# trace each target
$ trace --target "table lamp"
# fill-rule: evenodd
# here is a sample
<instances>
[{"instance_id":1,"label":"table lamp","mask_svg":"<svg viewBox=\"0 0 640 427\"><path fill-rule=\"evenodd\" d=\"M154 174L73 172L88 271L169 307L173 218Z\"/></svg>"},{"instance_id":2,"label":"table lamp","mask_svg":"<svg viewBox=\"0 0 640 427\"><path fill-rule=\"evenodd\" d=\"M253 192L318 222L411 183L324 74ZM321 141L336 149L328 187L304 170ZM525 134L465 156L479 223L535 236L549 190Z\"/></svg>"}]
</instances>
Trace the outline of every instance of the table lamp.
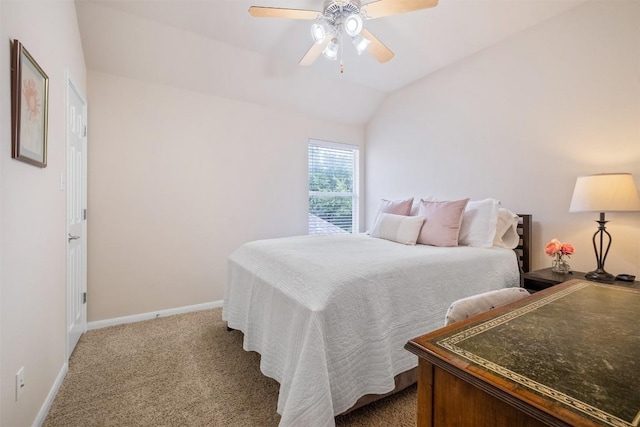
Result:
<instances>
[{"instance_id":1,"label":"table lamp","mask_svg":"<svg viewBox=\"0 0 640 427\"><path fill-rule=\"evenodd\" d=\"M627 173L612 173L578 177L575 186L570 206L570 212L599 212L598 229L593 236L593 245L597 263L597 269L586 274L585 279L603 282L611 282L615 281L615 276L605 271L604 266L612 241L611 235L606 230L605 212L640 211L640 199L631 174ZM604 247L606 234L608 241Z\"/></svg>"}]
</instances>

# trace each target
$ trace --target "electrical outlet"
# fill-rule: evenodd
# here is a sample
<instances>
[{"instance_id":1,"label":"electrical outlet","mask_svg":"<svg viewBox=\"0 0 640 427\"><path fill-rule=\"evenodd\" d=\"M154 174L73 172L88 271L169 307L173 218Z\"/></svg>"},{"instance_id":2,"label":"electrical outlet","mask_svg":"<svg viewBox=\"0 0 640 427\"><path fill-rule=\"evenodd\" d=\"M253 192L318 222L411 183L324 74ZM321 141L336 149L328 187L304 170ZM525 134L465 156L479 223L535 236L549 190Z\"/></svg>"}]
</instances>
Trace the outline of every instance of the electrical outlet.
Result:
<instances>
[{"instance_id":1,"label":"electrical outlet","mask_svg":"<svg viewBox=\"0 0 640 427\"><path fill-rule=\"evenodd\" d=\"M25 386L24 369L24 367L21 367L16 374L16 400L17 402Z\"/></svg>"}]
</instances>

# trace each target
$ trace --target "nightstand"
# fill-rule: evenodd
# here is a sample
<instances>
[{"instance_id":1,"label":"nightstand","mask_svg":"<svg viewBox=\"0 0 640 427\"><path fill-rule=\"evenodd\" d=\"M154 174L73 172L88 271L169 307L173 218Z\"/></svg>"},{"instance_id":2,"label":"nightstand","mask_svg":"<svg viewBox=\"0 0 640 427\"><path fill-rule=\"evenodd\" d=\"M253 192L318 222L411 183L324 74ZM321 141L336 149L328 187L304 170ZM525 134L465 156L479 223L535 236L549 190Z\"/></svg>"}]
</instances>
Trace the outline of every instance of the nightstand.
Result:
<instances>
[{"instance_id":1,"label":"nightstand","mask_svg":"<svg viewBox=\"0 0 640 427\"><path fill-rule=\"evenodd\" d=\"M523 276L523 287L533 293L572 279L580 279L585 280L585 272L574 271L566 274L555 273L549 268L526 272ZM618 286L624 286L636 288L640 288L640 282L637 281L633 282L616 281L612 283Z\"/></svg>"}]
</instances>

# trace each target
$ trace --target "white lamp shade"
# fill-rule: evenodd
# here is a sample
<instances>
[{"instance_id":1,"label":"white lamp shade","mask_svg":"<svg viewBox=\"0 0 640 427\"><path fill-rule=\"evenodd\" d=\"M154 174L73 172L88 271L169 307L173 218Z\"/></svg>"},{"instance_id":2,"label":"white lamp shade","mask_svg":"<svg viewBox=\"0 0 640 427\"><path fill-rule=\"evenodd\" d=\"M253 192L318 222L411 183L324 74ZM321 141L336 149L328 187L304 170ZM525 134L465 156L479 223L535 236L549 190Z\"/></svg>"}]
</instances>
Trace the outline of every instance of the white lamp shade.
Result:
<instances>
[{"instance_id":1,"label":"white lamp shade","mask_svg":"<svg viewBox=\"0 0 640 427\"><path fill-rule=\"evenodd\" d=\"M337 39L333 38L322 52L324 56L331 60L336 60L338 55L339 47L340 46Z\"/></svg>"},{"instance_id":2,"label":"white lamp shade","mask_svg":"<svg viewBox=\"0 0 640 427\"><path fill-rule=\"evenodd\" d=\"M312 37L315 43L320 44L322 43L327 35L327 32L325 27L321 24L313 24L311 28L311 31Z\"/></svg>"},{"instance_id":3,"label":"white lamp shade","mask_svg":"<svg viewBox=\"0 0 640 427\"><path fill-rule=\"evenodd\" d=\"M602 174L579 177L577 178L569 210L571 212L604 212L627 211L640 211L640 200L632 175L628 173L616 173L612 174Z\"/></svg>"},{"instance_id":4,"label":"white lamp shade","mask_svg":"<svg viewBox=\"0 0 640 427\"><path fill-rule=\"evenodd\" d=\"M367 39L365 38L361 35L357 35L357 36L353 38L353 43L359 55L366 51L369 46L371 42Z\"/></svg>"},{"instance_id":5,"label":"white lamp shade","mask_svg":"<svg viewBox=\"0 0 640 427\"><path fill-rule=\"evenodd\" d=\"M350 36L354 37L358 35L361 31L363 27L363 22L360 16L356 14L351 14L353 15L348 16L344 22L344 26L346 33Z\"/></svg>"}]
</instances>

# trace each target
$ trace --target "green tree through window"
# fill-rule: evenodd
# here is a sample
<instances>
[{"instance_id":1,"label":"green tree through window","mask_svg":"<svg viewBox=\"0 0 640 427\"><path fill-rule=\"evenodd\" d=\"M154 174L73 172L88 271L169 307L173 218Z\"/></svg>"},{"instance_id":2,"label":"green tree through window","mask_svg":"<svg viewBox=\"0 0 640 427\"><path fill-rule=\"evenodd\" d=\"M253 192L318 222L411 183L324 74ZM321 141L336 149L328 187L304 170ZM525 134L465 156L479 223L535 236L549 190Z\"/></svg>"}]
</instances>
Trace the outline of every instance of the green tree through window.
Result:
<instances>
[{"instance_id":1,"label":"green tree through window","mask_svg":"<svg viewBox=\"0 0 640 427\"><path fill-rule=\"evenodd\" d=\"M351 233L355 230L357 206L357 183L358 147L311 140L309 144L308 152L309 174L309 234Z\"/></svg>"}]
</instances>

